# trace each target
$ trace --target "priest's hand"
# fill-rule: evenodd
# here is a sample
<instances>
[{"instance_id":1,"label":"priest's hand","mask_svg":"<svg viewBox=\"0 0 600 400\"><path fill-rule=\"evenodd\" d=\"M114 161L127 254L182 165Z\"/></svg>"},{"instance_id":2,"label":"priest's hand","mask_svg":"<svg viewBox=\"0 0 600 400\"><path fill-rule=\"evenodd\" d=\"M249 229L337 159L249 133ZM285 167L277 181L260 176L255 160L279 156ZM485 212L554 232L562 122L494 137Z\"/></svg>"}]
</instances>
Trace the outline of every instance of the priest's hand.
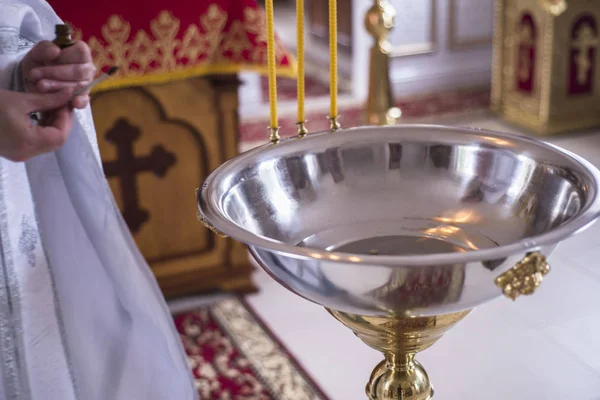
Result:
<instances>
[{"instance_id":1,"label":"priest's hand","mask_svg":"<svg viewBox=\"0 0 600 400\"><path fill-rule=\"evenodd\" d=\"M56 45L49 41L42 41L35 45L23 59L22 64L22 71L29 93L51 93L66 89L74 90L88 84L94 79L96 71L89 48L85 42L78 41L73 45L62 50ZM73 99L73 107L78 109L85 108L89 103L89 94L87 92Z\"/></svg>"},{"instance_id":2,"label":"priest's hand","mask_svg":"<svg viewBox=\"0 0 600 400\"><path fill-rule=\"evenodd\" d=\"M0 156L16 162L25 161L37 155L53 151L59 148L65 143L73 123L73 111L69 104L73 91L68 89L53 93L26 93L0 90ZM44 121L36 126L32 121L30 114L37 111L44 111Z\"/></svg>"}]
</instances>

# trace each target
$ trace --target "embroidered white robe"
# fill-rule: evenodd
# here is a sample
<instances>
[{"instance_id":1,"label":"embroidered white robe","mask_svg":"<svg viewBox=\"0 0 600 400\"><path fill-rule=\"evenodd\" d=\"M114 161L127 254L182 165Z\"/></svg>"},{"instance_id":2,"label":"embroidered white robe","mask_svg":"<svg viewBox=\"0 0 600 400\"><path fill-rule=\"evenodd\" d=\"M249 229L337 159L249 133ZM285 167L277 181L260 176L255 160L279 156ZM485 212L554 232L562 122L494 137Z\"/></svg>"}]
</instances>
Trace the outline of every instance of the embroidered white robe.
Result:
<instances>
[{"instance_id":1,"label":"embroidered white robe","mask_svg":"<svg viewBox=\"0 0 600 400\"><path fill-rule=\"evenodd\" d=\"M116 206L102 169L90 109L77 112L75 124L64 147L55 152L36 157L24 163L16 163L0 158L0 252L1 258L0 293L0 400L191 400L197 398L185 356L167 307L150 270L138 251ZM60 20L45 0L0 1L0 89L24 90L19 64L26 52L39 40L53 40L55 26Z\"/></svg>"}]
</instances>

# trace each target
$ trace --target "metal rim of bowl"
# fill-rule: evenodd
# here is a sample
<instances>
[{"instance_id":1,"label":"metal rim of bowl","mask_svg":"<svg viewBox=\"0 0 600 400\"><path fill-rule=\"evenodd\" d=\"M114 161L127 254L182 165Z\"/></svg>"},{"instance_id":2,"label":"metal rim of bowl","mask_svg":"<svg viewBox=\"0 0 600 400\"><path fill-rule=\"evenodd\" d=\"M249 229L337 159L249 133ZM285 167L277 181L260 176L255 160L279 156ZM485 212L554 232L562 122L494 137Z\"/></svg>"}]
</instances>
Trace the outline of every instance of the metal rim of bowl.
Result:
<instances>
[{"instance_id":1,"label":"metal rim of bowl","mask_svg":"<svg viewBox=\"0 0 600 400\"><path fill-rule=\"evenodd\" d=\"M600 218L600 171L587 160L560 147L531 137L509 133L503 133L477 128L424 124L406 124L389 126L365 126L343 129L334 133L324 132L310 134L303 138L293 137L281 140L278 144L266 144L241 154L219 166L209 176L197 194L198 208L205 218L218 230L229 237L249 246L255 246L284 256L301 259L315 259L329 262L374 265L383 265L411 267L497 260L536 250L544 246L552 246L584 230ZM439 253L427 255L397 255L393 256L377 255L365 255L350 253L333 252L288 244L260 235L253 234L223 216L208 200L211 185L218 176L256 154L295 140L308 140L312 137L323 135L343 135L344 132L366 129L406 129L410 128L448 130L458 133L476 133L500 139L511 139L532 144L559 154L578 164L593 177L595 184L595 192L585 208L575 217L557 228L545 233L525 238L503 246L460 253Z\"/></svg>"}]
</instances>

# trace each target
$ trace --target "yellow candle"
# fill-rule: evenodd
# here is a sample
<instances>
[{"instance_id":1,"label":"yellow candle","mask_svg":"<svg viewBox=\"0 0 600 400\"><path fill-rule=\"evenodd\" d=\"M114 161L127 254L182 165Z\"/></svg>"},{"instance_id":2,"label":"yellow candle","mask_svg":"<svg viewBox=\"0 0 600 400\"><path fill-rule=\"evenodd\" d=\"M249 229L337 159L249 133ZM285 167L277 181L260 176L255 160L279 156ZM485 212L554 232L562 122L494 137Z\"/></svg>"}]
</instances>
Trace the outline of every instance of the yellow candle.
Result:
<instances>
[{"instance_id":1,"label":"yellow candle","mask_svg":"<svg viewBox=\"0 0 600 400\"><path fill-rule=\"evenodd\" d=\"M268 72L269 88L270 117L271 129L278 129L277 102L276 66L275 42L274 23L274 13L273 0L266 0L266 13L267 35Z\"/></svg>"},{"instance_id":2,"label":"yellow candle","mask_svg":"<svg viewBox=\"0 0 600 400\"><path fill-rule=\"evenodd\" d=\"M297 22L297 48L298 70L297 92L298 100L298 123L304 123L305 119L305 63L304 59L305 55L305 29L304 27L305 21L304 0L296 0Z\"/></svg>"},{"instance_id":3,"label":"yellow candle","mask_svg":"<svg viewBox=\"0 0 600 400\"><path fill-rule=\"evenodd\" d=\"M338 92L338 69L337 48L338 42L337 35L338 31L337 24L337 0L329 0L329 26L330 48L330 118L337 118L338 114L337 96Z\"/></svg>"}]
</instances>

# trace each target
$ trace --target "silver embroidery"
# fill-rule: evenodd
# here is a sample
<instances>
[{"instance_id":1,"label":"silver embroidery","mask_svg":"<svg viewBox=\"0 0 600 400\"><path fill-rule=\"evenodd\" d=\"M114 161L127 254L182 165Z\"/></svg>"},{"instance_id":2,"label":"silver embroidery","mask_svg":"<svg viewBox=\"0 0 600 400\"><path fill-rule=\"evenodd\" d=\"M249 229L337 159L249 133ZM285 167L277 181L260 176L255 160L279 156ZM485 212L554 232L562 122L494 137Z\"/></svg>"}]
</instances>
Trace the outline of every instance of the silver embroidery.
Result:
<instances>
[{"instance_id":1,"label":"silver embroidery","mask_svg":"<svg viewBox=\"0 0 600 400\"><path fill-rule=\"evenodd\" d=\"M20 295L10 243L9 234L7 210L4 185L6 170L0 161L0 254L2 265L0 280L0 356L2 360L2 370L4 377L5 393L8 399L26 400L31 398L28 383L27 369L25 364L21 315L20 314Z\"/></svg>"},{"instance_id":2,"label":"silver embroidery","mask_svg":"<svg viewBox=\"0 0 600 400\"><path fill-rule=\"evenodd\" d=\"M52 262L48 256L48 253L45 247L44 235L41 229L33 193L30 185L30 194L32 198L35 217L36 229L39 233L40 241L44 259L47 263L53 295L55 314L59 328L60 336L64 354L67 364L68 371L74 394L76 400L80 400L79 384L74 374L73 370L72 357L68 345L66 337L66 331L56 284ZM26 163L27 174L30 175L30 163Z\"/></svg>"},{"instance_id":3,"label":"silver embroidery","mask_svg":"<svg viewBox=\"0 0 600 400\"><path fill-rule=\"evenodd\" d=\"M17 32L8 31L4 30L0 30L0 54L13 54L18 52L19 46L19 39L18 41L19 36Z\"/></svg>"},{"instance_id":4,"label":"silver embroidery","mask_svg":"<svg viewBox=\"0 0 600 400\"><path fill-rule=\"evenodd\" d=\"M34 46L34 42L22 36L19 36L18 39L18 48L19 52L30 49L31 48Z\"/></svg>"},{"instance_id":5,"label":"silver embroidery","mask_svg":"<svg viewBox=\"0 0 600 400\"><path fill-rule=\"evenodd\" d=\"M36 257L35 250L37 245L38 239L36 230L32 223L26 215L23 215L21 223L21 235L19 241L19 250L26 256L28 263L32 267L34 267L36 263Z\"/></svg>"},{"instance_id":6,"label":"silver embroidery","mask_svg":"<svg viewBox=\"0 0 600 400\"><path fill-rule=\"evenodd\" d=\"M15 54L27 50L33 46L34 42L20 35L19 31L14 28L1 27L0 30L0 54Z\"/></svg>"}]
</instances>

